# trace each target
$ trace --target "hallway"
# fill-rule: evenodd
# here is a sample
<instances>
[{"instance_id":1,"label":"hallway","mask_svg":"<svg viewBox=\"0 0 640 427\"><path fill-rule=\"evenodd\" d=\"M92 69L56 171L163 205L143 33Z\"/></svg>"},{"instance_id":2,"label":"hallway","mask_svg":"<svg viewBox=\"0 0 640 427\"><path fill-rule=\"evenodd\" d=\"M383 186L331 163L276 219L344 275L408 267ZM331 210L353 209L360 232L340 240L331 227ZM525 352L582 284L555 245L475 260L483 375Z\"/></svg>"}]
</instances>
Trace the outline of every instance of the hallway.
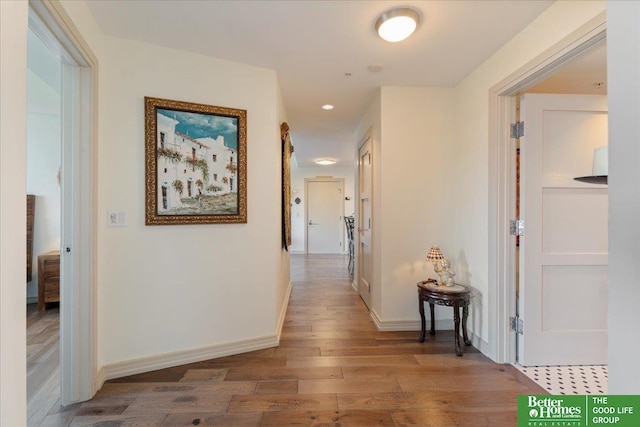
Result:
<instances>
[{"instance_id":1,"label":"hallway","mask_svg":"<svg viewBox=\"0 0 640 427\"><path fill-rule=\"evenodd\" d=\"M74 426L127 426L131 425L160 426L218 425L223 426L317 426L321 425L362 426L513 426L516 422L516 400L518 394L545 394L545 391L511 366L495 364L471 347L466 347L464 357L456 357L453 351L453 333L448 331L439 332L422 344L418 343L419 331L378 333L360 296L353 291L347 269L347 259L340 255L291 255L293 287L279 347L233 356L220 358L108 381L92 401L62 409L52 408L43 425Z\"/></svg>"}]
</instances>

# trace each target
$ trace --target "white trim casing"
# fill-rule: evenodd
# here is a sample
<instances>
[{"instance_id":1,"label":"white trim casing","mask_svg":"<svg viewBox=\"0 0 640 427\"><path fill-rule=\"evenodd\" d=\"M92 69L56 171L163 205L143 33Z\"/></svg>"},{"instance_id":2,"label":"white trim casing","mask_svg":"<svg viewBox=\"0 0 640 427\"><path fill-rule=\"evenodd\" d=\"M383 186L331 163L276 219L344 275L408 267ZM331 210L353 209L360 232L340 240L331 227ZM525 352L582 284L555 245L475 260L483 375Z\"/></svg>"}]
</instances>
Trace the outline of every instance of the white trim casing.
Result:
<instances>
[{"instance_id":1,"label":"white trim casing","mask_svg":"<svg viewBox=\"0 0 640 427\"><path fill-rule=\"evenodd\" d=\"M96 198L95 185L97 126L98 63L97 59L60 3L54 0L29 1L31 11L29 24L48 46L56 47L63 63L63 104L62 143L63 149L61 185L62 198L61 297L61 335L60 358L61 403L65 405L90 399L102 384L97 368L96 283Z\"/></svg>"}]
</instances>

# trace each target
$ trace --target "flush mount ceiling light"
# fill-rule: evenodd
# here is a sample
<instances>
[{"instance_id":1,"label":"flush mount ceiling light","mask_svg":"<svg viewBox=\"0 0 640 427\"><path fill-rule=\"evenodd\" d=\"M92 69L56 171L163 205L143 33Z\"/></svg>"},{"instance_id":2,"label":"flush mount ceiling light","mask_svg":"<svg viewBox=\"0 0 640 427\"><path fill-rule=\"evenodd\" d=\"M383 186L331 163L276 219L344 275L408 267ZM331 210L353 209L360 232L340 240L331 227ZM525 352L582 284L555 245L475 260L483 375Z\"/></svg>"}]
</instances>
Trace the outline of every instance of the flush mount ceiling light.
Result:
<instances>
[{"instance_id":1,"label":"flush mount ceiling light","mask_svg":"<svg viewBox=\"0 0 640 427\"><path fill-rule=\"evenodd\" d=\"M321 107L321 108L325 110L330 110L334 109L334 106L330 104L326 104Z\"/></svg>"},{"instance_id":2,"label":"flush mount ceiling light","mask_svg":"<svg viewBox=\"0 0 640 427\"><path fill-rule=\"evenodd\" d=\"M336 163L336 161L331 159L320 159L314 162L317 164L322 165L331 165Z\"/></svg>"},{"instance_id":3,"label":"flush mount ceiling light","mask_svg":"<svg viewBox=\"0 0 640 427\"><path fill-rule=\"evenodd\" d=\"M383 13L376 21L375 28L380 37L385 40L391 42L396 42L404 40L412 34L417 28L420 22L420 15L418 11L414 9L406 7L395 8Z\"/></svg>"}]
</instances>

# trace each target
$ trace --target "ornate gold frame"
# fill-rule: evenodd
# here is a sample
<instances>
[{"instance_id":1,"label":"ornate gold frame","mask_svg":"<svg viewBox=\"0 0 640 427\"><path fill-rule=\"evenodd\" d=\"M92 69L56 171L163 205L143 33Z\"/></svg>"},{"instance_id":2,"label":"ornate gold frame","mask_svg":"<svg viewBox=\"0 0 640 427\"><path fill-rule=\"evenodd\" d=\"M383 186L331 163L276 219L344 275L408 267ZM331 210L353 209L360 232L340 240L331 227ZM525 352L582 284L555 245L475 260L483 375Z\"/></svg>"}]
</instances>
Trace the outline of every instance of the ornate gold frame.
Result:
<instances>
[{"instance_id":1,"label":"ornate gold frame","mask_svg":"<svg viewBox=\"0 0 640 427\"><path fill-rule=\"evenodd\" d=\"M237 109L156 98L145 97L145 176L146 180L145 203L145 225L210 224L247 223L246 171L247 167L246 156L246 110ZM192 113L233 118L237 120L237 164L234 166L232 161L230 166L236 168L235 172L237 179L237 212L233 213L212 214L202 213L173 214L169 213L161 214L158 210L159 203L158 190L158 157L160 153L158 142L158 108L172 110L183 113ZM199 190L199 195L191 198L199 201L201 207L203 195ZM178 156L179 163L183 156ZM193 160L194 164L196 159L194 154ZM202 170L203 178L206 173ZM215 139L215 135L210 136ZM203 181L207 182L206 177Z\"/></svg>"},{"instance_id":2,"label":"ornate gold frame","mask_svg":"<svg viewBox=\"0 0 640 427\"><path fill-rule=\"evenodd\" d=\"M283 191L282 202L282 213L283 217L282 221L283 233L283 247L288 250L288 248L291 244L291 183L290 160L294 149L291 143L289 132L289 127L287 123L283 122L280 127L281 131L282 151L282 187Z\"/></svg>"}]
</instances>

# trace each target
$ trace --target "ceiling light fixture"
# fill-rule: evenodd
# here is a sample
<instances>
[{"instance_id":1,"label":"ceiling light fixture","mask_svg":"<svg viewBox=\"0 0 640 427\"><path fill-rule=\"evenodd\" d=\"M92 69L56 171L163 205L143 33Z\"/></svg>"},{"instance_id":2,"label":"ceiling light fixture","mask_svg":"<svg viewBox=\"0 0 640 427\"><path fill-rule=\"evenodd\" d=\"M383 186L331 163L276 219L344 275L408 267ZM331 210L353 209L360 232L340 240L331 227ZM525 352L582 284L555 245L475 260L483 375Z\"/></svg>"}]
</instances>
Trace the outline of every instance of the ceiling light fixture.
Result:
<instances>
[{"instance_id":1,"label":"ceiling light fixture","mask_svg":"<svg viewBox=\"0 0 640 427\"><path fill-rule=\"evenodd\" d=\"M330 110L334 109L334 106L330 104L326 104L321 107L321 108L325 110Z\"/></svg>"},{"instance_id":2,"label":"ceiling light fixture","mask_svg":"<svg viewBox=\"0 0 640 427\"><path fill-rule=\"evenodd\" d=\"M420 15L418 11L412 8L404 7L399 8L395 8L381 14L375 23L375 28L380 37L385 40L391 42L396 42L404 40L412 34L417 28L420 23Z\"/></svg>"},{"instance_id":3,"label":"ceiling light fixture","mask_svg":"<svg viewBox=\"0 0 640 427\"><path fill-rule=\"evenodd\" d=\"M336 163L336 161L335 160L327 159L322 159L315 161L316 164L323 165L331 165Z\"/></svg>"}]
</instances>

